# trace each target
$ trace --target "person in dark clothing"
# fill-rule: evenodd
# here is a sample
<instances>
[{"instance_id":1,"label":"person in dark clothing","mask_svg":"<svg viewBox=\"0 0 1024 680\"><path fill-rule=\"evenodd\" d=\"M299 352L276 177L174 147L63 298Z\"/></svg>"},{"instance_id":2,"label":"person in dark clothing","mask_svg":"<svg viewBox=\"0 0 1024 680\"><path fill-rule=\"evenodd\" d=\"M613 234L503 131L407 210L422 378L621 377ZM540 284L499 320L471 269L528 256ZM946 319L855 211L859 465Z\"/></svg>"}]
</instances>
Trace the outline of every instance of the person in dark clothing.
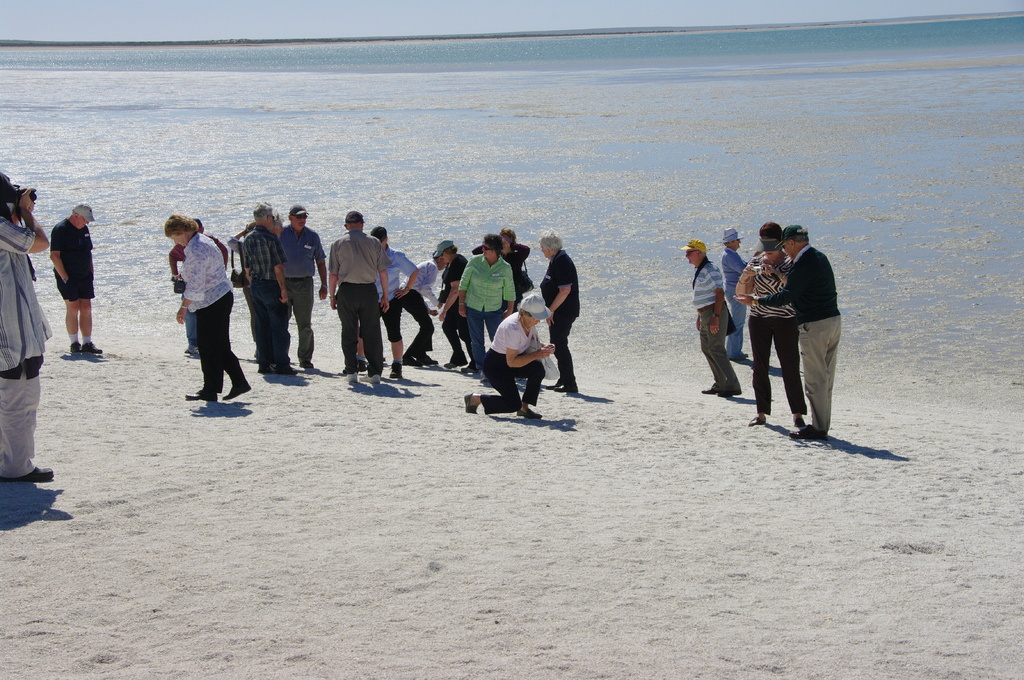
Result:
<instances>
[{"instance_id":1,"label":"person in dark clothing","mask_svg":"<svg viewBox=\"0 0 1024 680\"><path fill-rule=\"evenodd\" d=\"M580 306L577 270L572 260L563 249L562 239L555 232L547 232L540 237L540 246L544 255L549 261L548 268L540 286L542 296L551 313L546 322L549 326L550 340L555 347L554 355L557 362L560 376L558 382L551 389L556 392L577 393L578 389L573 360L568 342L571 329L580 312Z\"/></svg>"},{"instance_id":2,"label":"person in dark clothing","mask_svg":"<svg viewBox=\"0 0 1024 680\"><path fill-rule=\"evenodd\" d=\"M457 312L449 311L458 302L458 286L468 260L458 252L458 247L450 240L442 240L437 246L433 254L433 258L439 258L444 266L442 277L442 287L438 299L441 309L438 317L442 324L442 330L452 348L451 358L443 367L450 369L468 365L471 370L478 370L472 359L471 343L468 320Z\"/></svg>"}]
</instances>

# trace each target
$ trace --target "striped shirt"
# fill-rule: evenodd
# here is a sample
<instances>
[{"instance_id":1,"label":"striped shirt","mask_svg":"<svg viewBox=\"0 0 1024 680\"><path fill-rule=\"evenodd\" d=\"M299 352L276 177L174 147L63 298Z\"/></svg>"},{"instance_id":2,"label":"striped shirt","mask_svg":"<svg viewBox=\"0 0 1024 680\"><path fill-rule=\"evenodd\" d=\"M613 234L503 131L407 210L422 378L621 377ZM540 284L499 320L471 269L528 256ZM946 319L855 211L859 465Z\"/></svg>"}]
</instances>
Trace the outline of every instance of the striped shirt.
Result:
<instances>
[{"instance_id":1,"label":"striped shirt","mask_svg":"<svg viewBox=\"0 0 1024 680\"><path fill-rule=\"evenodd\" d=\"M723 277L720 269L707 258L705 263L695 277L693 288L693 304L695 308L700 309L714 303L716 298L715 291L723 288Z\"/></svg>"},{"instance_id":2,"label":"striped shirt","mask_svg":"<svg viewBox=\"0 0 1024 680\"><path fill-rule=\"evenodd\" d=\"M45 342L51 335L50 328L37 299L29 267L28 252L35 240L34 230L23 225L16 225L4 218L0 218L0 371L7 371L23 363L26 359L43 355Z\"/></svg>"},{"instance_id":3,"label":"striped shirt","mask_svg":"<svg viewBox=\"0 0 1024 680\"><path fill-rule=\"evenodd\" d=\"M780 292L784 286L782 279L772 274L759 273L753 279L755 297L761 297ZM787 305L779 307L772 307L760 305L756 305L747 309L751 315L760 318L787 318L795 316L795 312L791 305ZM793 261L787 256L775 269L784 277L788 277L794 265ZM757 253L750 259L749 266L761 266L764 262L764 253Z\"/></svg>"},{"instance_id":4,"label":"striped shirt","mask_svg":"<svg viewBox=\"0 0 1024 680\"><path fill-rule=\"evenodd\" d=\"M186 285L184 298L191 301L189 311L194 312L209 306L231 291L232 287L225 272L222 253L212 238L197 233L189 241L184 250L185 259L182 263L179 272Z\"/></svg>"},{"instance_id":5,"label":"striped shirt","mask_svg":"<svg viewBox=\"0 0 1024 680\"><path fill-rule=\"evenodd\" d=\"M483 254L475 256L469 260L460 281L459 289L466 291L465 299L467 307L478 311L487 312L495 311L507 306L506 302L515 301L516 297L513 280L512 269L508 262L499 257L493 265L488 264Z\"/></svg>"}]
</instances>

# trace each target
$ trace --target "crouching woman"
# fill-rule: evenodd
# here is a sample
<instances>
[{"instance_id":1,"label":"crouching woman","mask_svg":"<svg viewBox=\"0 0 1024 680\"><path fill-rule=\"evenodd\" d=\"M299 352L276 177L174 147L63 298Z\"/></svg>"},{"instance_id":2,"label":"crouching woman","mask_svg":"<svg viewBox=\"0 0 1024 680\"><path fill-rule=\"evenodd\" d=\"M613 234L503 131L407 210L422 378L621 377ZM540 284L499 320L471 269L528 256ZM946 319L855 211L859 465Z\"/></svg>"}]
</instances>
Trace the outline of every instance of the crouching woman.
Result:
<instances>
[{"instance_id":1,"label":"crouching woman","mask_svg":"<svg viewBox=\"0 0 1024 680\"><path fill-rule=\"evenodd\" d=\"M484 359L483 374L499 394L467 394L464 398L467 413L476 413L479 406L483 405L485 414L514 412L525 418L537 419L542 417L530 408L536 404L545 371L541 361L554 352L554 345L540 346L537 330L537 324L551 315L539 294L530 294L523 298L518 311L501 322ZM524 393L520 396L516 378L526 378L527 382Z\"/></svg>"}]
</instances>

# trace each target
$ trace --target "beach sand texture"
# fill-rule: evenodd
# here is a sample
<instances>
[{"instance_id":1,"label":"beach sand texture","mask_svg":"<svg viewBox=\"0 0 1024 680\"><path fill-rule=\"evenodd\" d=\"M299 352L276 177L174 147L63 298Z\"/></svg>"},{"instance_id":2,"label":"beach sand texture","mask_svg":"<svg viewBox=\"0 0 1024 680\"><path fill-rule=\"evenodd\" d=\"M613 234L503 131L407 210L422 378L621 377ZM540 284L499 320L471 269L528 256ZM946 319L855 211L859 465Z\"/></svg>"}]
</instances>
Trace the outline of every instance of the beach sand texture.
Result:
<instances>
[{"instance_id":1,"label":"beach sand texture","mask_svg":"<svg viewBox=\"0 0 1024 680\"><path fill-rule=\"evenodd\" d=\"M770 102L769 126L751 112L704 115L739 101L738 86L706 85L707 101L685 105L686 115L634 122L626 105L602 104L569 116L555 91L517 93L486 104L509 117L469 124L510 130L505 141L537 136L538 153L512 163L566 163L516 194L517 167L498 168L484 189L457 196L484 150L464 142L453 125L438 128L451 147L421 156L433 143L414 125L401 131L402 149L385 149L354 171L352 200L314 196L323 207L312 225L330 242L350 206L413 215L395 246L423 255L442 235L414 224L471 225L508 218L532 245L547 225L560 230L581 271L584 314L572 331L582 395L541 394L540 421L464 414L461 396L480 385L455 371L406 368L406 380L351 387L342 381L337 316L317 304L317 369L295 378L258 376L252 361L243 364L255 389L235 403L195 406L182 399L200 383L199 363L186 357L165 270L169 244L155 226L181 203L212 192L137 186L139 166L88 187L109 226L93 228L100 285L95 334L104 358L64 357L63 308L42 257L37 287L55 333L42 375L37 463L56 469L54 484L0 487L0 659L8 678L1020 678L1024 667L1024 505L1021 238L1019 66L978 71L963 63L948 76L926 81L938 103L906 124L910 103L883 99L906 86L905 77L745 83L746 95ZM711 383L687 303L691 271L674 250L692 234L711 240L725 226L786 218L771 207L799 216L839 273L844 326L830 443L791 442L780 377L773 378L777 407L766 428L745 426L755 411L748 367L738 366L745 393L732 401L698 393ZM624 180L606 166L611 154L631 154L659 135L677 144L663 160L687 171L662 171L658 157ZM258 199L256 174L195 212L235 220ZM74 167L59 167L60 149L32 138L26 143L62 196L75 194ZM843 119L810 106L802 120L790 107L852 89L857 116ZM615 92L642 107L680 87L651 81ZM237 296L232 331L237 355L252 357L245 305ZM264 139L286 129L299 147L310 142L288 112L260 124ZM318 155L318 164L287 166L284 186L338 172ZM921 168L915 151L937 159L934 135L954 141L946 169ZM616 151L612 134L590 124L604 114L622 116L627 137ZM372 190L365 187L402 153L417 159ZM62 85L41 74L11 83L54 95ZM414 189L416 174L436 170L430 203ZM146 228L148 240L127 263L117 256ZM955 105L969 92L989 94L991 106ZM557 149L538 133L564 126ZM539 252L528 261L536 281L544 271ZM570 86L563 96L577 106L584 96ZM6 170L17 180L28 173L24 163ZM438 330L434 357L448 358ZM586 169L592 156L606 163L601 172Z\"/></svg>"}]
</instances>

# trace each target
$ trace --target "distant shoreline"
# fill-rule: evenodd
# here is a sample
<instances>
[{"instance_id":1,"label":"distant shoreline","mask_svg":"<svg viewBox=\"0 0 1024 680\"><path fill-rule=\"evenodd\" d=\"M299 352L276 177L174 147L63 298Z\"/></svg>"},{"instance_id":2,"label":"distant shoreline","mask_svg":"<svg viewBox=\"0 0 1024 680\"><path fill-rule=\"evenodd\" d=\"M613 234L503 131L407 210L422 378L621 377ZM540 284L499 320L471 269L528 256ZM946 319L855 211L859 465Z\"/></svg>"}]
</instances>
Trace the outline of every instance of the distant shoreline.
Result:
<instances>
[{"instance_id":1,"label":"distant shoreline","mask_svg":"<svg viewBox=\"0 0 1024 680\"><path fill-rule=\"evenodd\" d=\"M1024 12L938 16L793 24L773 24L740 26L617 28L505 33L422 36L391 36L328 38L232 39L185 41L120 41L116 42L0 40L0 49L67 49L96 48L184 48L237 47L356 44L383 42L423 42L489 40L512 40L690 34L768 31L922 23L1024 17Z\"/></svg>"}]
</instances>

